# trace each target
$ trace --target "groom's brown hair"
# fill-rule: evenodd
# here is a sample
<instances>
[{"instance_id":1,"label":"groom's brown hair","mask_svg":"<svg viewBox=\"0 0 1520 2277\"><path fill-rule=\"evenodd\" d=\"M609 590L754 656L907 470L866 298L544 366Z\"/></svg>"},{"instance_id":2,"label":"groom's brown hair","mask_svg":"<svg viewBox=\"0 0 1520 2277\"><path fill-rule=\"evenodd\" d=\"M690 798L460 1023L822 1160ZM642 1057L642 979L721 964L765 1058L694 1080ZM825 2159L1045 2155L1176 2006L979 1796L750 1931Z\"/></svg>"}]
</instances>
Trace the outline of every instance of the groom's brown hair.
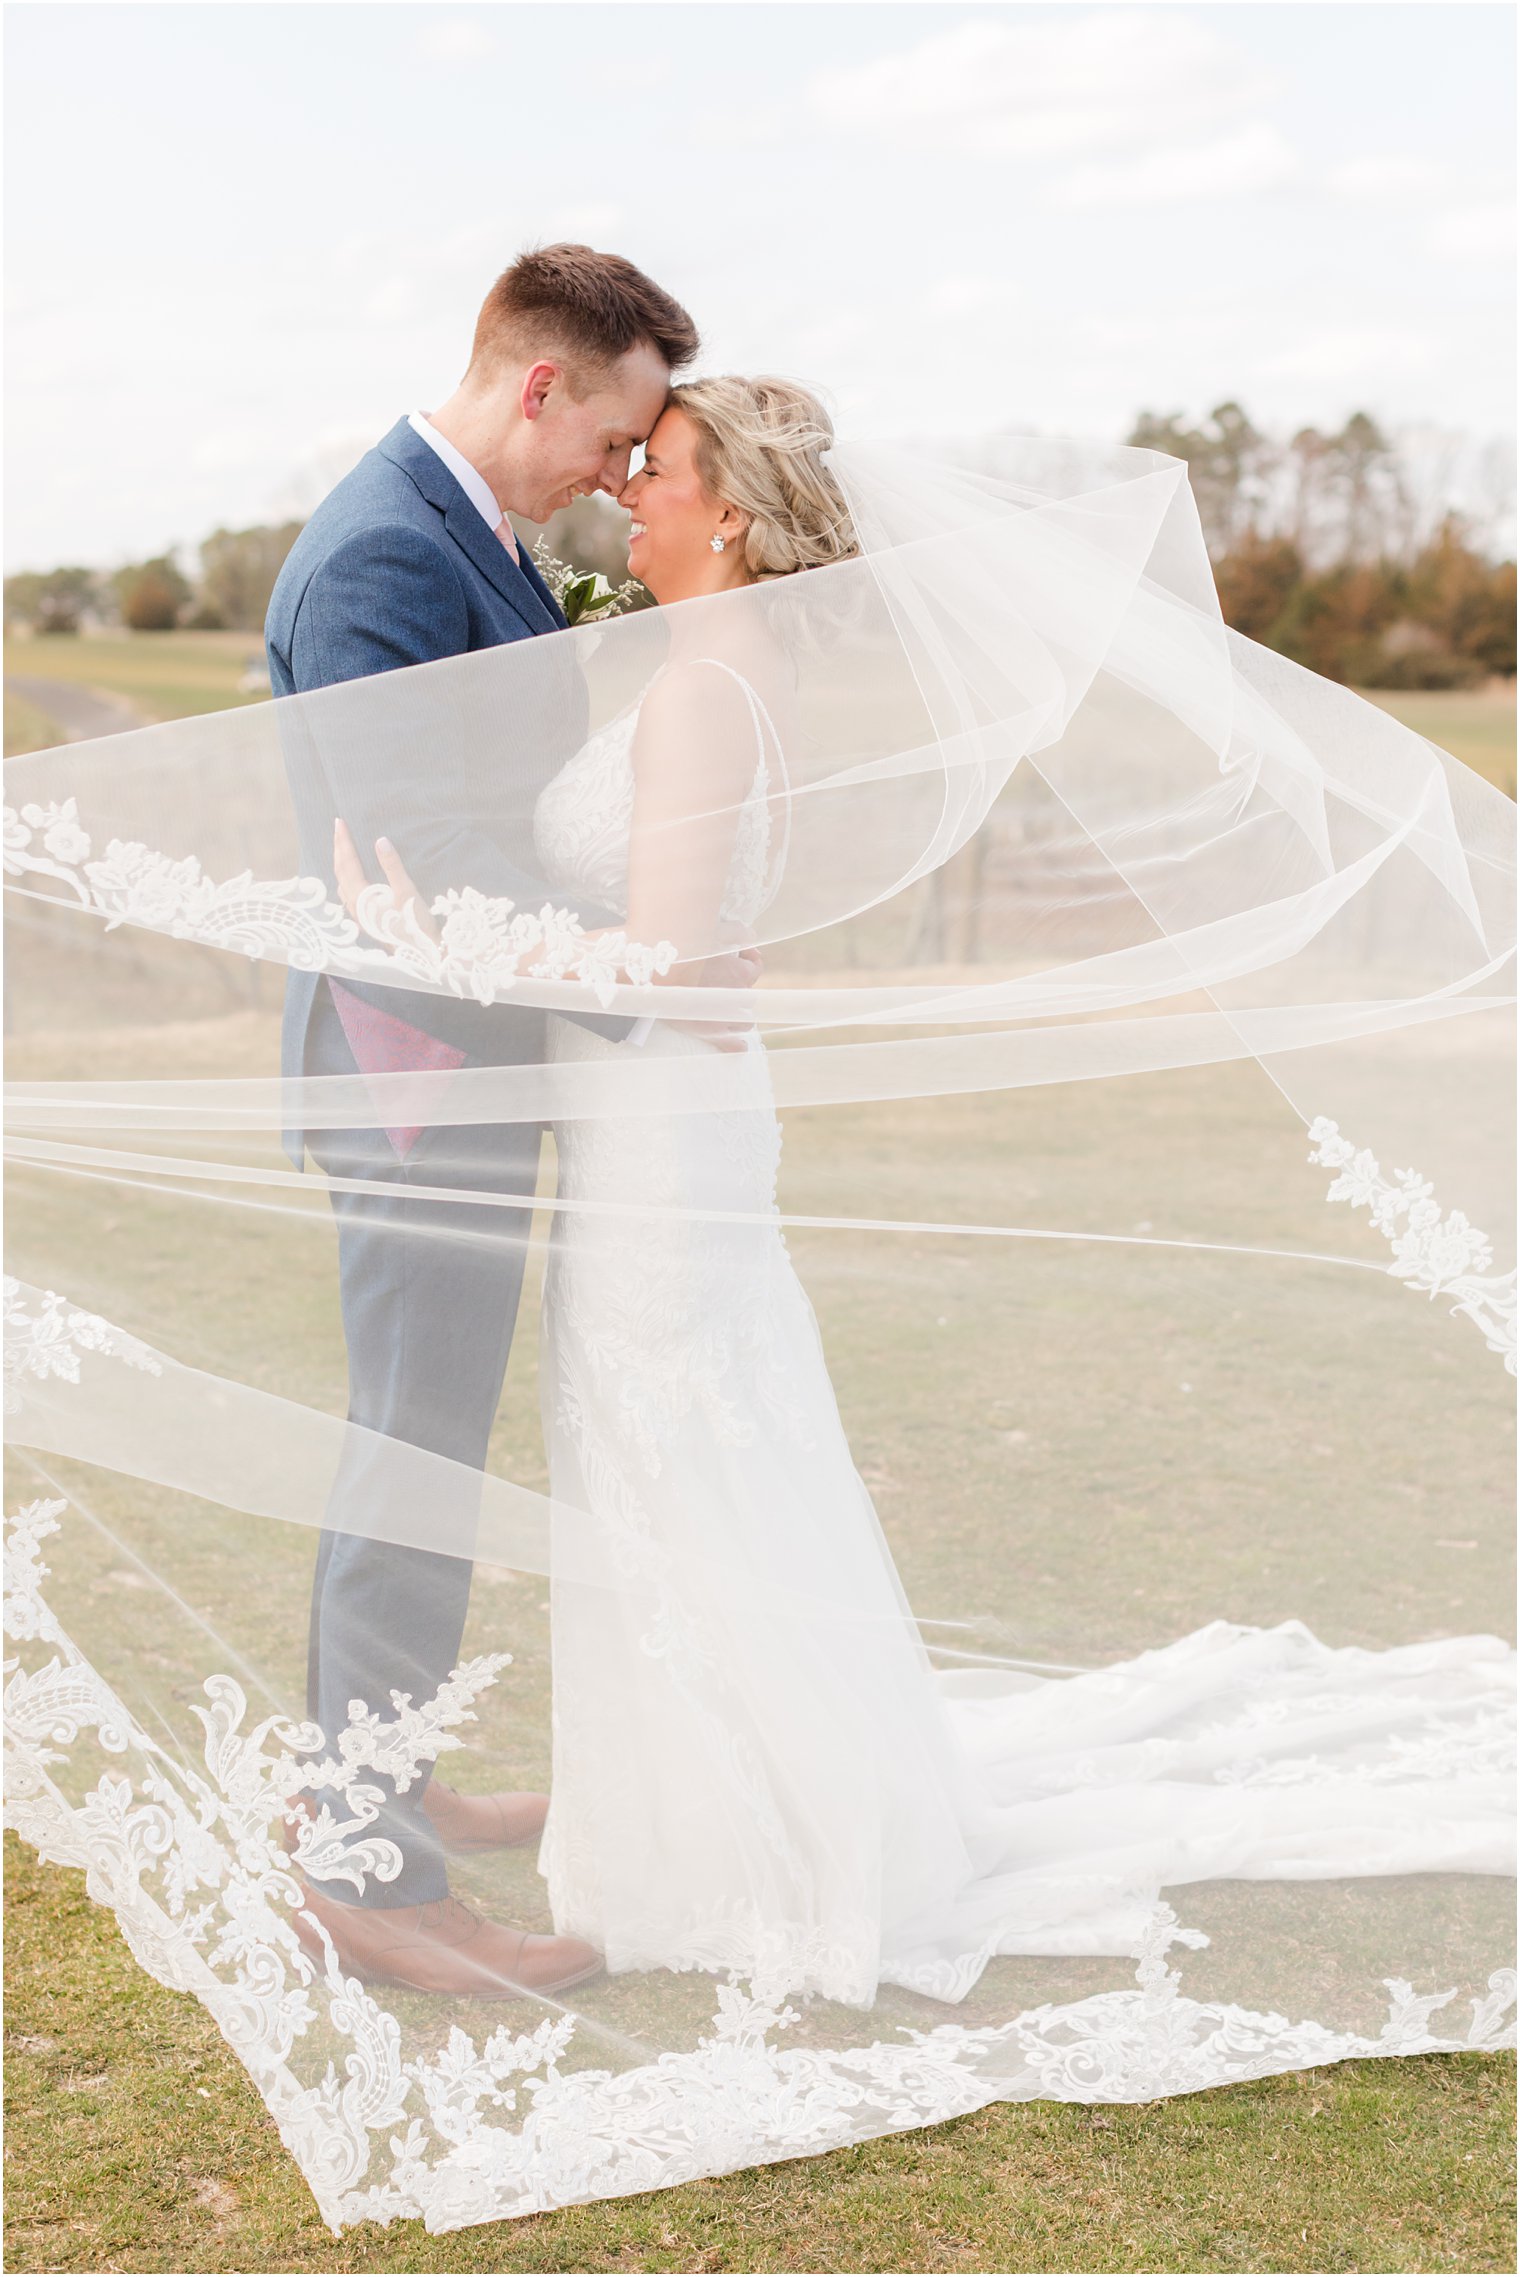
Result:
<instances>
[{"instance_id":1,"label":"groom's brown hair","mask_svg":"<svg viewBox=\"0 0 1520 2277\"><path fill-rule=\"evenodd\" d=\"M564 357L574 391L604 379L618 359L639 343L650 345L673 373L696 357L700 343L696 327L684 308L625 258L568 242L526 251L498 277L485 298L476 326L470 370L492 370L523 354L552 349Z\"/></svg>"}]
</instances>

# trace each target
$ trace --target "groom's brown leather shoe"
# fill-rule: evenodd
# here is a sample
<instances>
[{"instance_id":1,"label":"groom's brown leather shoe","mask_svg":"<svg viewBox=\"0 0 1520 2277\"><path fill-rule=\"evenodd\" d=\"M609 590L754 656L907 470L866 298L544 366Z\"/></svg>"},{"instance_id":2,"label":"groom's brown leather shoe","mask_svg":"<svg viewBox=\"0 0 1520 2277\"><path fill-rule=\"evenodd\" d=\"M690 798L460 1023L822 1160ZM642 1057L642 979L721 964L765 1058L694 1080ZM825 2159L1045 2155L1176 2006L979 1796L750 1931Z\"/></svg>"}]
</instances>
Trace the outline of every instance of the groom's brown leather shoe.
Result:
<instances>
[{"instance_id":1,"label":"groom's brown leather shoe","mask_svg":"<svg viewBox=\"0 0 1520 2277\"><path fill-rule=\"evenodd\" d=\"M465 1854L501 1847L517 1847L536 1840L542 1833L550 1803L547 1794L506 1791L484 1795L462 1795L432 1778L423 1794L422 1808L436 1830L446 1852Z\"/></svg>"},{"instance_id":2,"label":"groom's brown leather shoe","mask_svg":"<svg viewBox=\"0 0 1520 2277\"><path fill-rule=\"evenodd\" d=\"M344 1973L370 1984L394 1985L425 1992L498 2000L561 1993L601 1973L602 1959L595 1949L578 1938L537 1935L489 1922L452 1896L409 1908L365 1908L344 1904L316 1891L303 1884L303 1910L294 1915L294 1926L304 1948L320 1965L326 1956L310 1915L329 1933Z\"/></svg>"},{"instance_id":3,"label":"groom's brown leather shoe","mask_svg":"<svg viewBox=\"0 0 1520 2277\"><path fill-rule=\"evenodd\" d=\"M503 1791L487 1795L462 1795L431 1779L424 1793L421 1806L437 1832L444 1850L460 1856L492 1849L520 1847L539 1838L547 1818L549 1796L529 1791ZM287 1851L294 1853L299 1830L296 1819L313 1817L316 1810L310 1797L298 1796L292 1800L280 1838Z\"/></svg>"}]
</instances>

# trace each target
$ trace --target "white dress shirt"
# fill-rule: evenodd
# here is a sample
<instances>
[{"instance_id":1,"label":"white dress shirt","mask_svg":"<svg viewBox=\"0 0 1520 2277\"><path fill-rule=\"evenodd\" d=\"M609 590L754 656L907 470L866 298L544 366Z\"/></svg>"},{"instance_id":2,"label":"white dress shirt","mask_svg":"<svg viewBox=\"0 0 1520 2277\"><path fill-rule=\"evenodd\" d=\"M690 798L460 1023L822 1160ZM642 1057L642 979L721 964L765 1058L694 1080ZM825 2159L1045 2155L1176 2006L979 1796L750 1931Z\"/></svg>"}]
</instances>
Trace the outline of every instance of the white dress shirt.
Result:
<instances>
[{"instance_id":1,"label":"white dress shirt","mask_svg":"<svg viewBox=\"0 0 1520 2277\"><path fill-rule=\"evenodd\" d=\"M458 449L431 424L426 414L414 410L408 417L408 425L435 453L449 470L494 535L498 533L505 514L483 477Z\"/></svg>"},{"instance_id":2,"label":"white dress shirt","mask_svg":"<svg viewBox=\"0 0 1520 2277\"><path fill-rule=\"evenodd\" d=\"M478 471L450 441L434 428L424 412L414 410L408 417L408 425L436 454L451 473L495 536L505 516L496 498ZM647 1039L653 1025L652 1016L637 1019L623 1041L641 1046Z\"/></svg>"}]
</instances>

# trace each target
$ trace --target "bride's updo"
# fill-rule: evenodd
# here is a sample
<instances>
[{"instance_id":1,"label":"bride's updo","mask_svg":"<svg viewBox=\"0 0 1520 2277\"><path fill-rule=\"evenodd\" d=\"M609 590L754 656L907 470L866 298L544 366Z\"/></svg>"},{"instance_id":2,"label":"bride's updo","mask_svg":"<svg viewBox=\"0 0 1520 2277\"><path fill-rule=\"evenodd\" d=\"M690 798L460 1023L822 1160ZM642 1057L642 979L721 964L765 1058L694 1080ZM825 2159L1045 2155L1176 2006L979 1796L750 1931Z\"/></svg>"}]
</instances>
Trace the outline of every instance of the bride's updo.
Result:
<instances>
[{"instance_id":1,"label":"bride's updo","mask_svg":"<svg viewBox=\"0 0 1520 2277\"><path fill-rule=\"evenodd\" d=\"M822 457L834 442L833 424L819 399L799 384L782 378L718 376L676 385L669 400L686 414L696 430L696 465L706 492L750 517L744 543L746 567L756 579L772 579L853 557L859 549L844 494Z\"/></svg>"}]
</instances>

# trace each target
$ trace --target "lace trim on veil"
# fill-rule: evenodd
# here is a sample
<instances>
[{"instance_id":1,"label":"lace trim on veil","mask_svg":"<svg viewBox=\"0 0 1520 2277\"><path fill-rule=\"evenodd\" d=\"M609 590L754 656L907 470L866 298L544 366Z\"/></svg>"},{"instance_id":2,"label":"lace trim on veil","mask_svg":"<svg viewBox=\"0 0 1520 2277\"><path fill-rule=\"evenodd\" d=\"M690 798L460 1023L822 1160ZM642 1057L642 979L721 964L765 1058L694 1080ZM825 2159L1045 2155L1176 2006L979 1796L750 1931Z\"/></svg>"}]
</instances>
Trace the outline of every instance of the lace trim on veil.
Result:
<instances>
[{"instance_id":1,"label":"lace trim on veil","mask_svg":"<svg viewBox=\"0 0 1520 2277\"><path fill-rule=\"evenodd\" d=\"M427 982L489 1006L510 990L520 976L585 982L604 1005L611 1002L620 979L640 988L671 968L673 943L638 944L619 931L592 936L570 911L547 903L537 912L518 909L508 896L487 896L469 887L440 894L431 905L438 937L424 930L413 913L361 896L362 931L380 946L367 947L355 922L318 877L256 880L249 870L221 882L205 876L197 859L176 860L141 843L112 839L97 860L73 800L3 809L5 872L51 877L66 886L81 907L107 920L107 931L125 923L258 959L273 957L294 969Z\"/></svg>"},{"instance_id":2,"label":"lace trim on veil","mask_svg":"<svg viewBox=\"0 0 1520 2277\"><path fill-rule=\"evenodd\" d=\"M1414 1170L1397 1171L1390 1182L1371 1153L1343 1137L1334 1120L1321 1116L1310 1125L1311 1161L1338 1171L1326 1197L1369 1209L1373 1224L1387 1237L1394 1254L1388 1272L1428 1296L1456 1296L1451 1313L1470 1319L1481 1331L1489 1348L1503 1357L1508 1373L1517 1374L1517 1274L1487 1275L1494 1254L1488 1237L1459 1210L1443 1215L1430 1183Z\"/></svg>"},{"instance_id":3,"label":"lace trim on veil","mask_svg":"<svg viewBox=\"0 0 1520 2277\"><path fill-rule=\"evenodd\" d=\"M405 1731L366 1716L343 1735L340 1764L311 1765L297 1754L311 1733L271 1716L245 1730L246 1696L230 1676L206 1681L204 1772L160 1748L73 1645L41 1595L48 1570L39 1553L67 1505L60 1500L32 1502L7 1525L5 1631L49 1656L6 1661L7 1822L48 1861L84 1869L91 1898L111 1907L137 1960L157 1981L199 1997L259 2086L330 2227L419 2217L433 2233L841 2147L866 2135L935 2123L998 2100L1050 2096L1092 2103L1141 2101L1350 2058L1510 2047L1515 1971L1494 1971L1464 2030L1441 2017L1455 1995L1388 1978L1389 2014L1375 2037L1186 1996L1167 1952L1205 1941L1158 1904L1132 1987L1030 2010L997 2027L946 2026L840 2050L777 2044L800 2012L737 1981L718 1986L712 2027L693 2050L621 2072L561 2068L577 2029L570 2015L477 2040L456 2027L435 2056L404 2061L396 2021L358 1981L344 1978L330 1947L321 1971L302 1951L291 1922L301 1891L280 1838L290 1797L323 1778L344 1784L356 1834L366 1805L359 1770L434 1757L497 1667L474 1663L407 1720ZM363 1853L324 1807L320 1822L296 1821L306 1870L341 1873ZM118 1760L77 1805L67 1801L51 1773L84 1734ZM301 2085L289 2060L301 2039L320 2024L347 2054L314 2085Z\"/></svg>"}]
</instances>

